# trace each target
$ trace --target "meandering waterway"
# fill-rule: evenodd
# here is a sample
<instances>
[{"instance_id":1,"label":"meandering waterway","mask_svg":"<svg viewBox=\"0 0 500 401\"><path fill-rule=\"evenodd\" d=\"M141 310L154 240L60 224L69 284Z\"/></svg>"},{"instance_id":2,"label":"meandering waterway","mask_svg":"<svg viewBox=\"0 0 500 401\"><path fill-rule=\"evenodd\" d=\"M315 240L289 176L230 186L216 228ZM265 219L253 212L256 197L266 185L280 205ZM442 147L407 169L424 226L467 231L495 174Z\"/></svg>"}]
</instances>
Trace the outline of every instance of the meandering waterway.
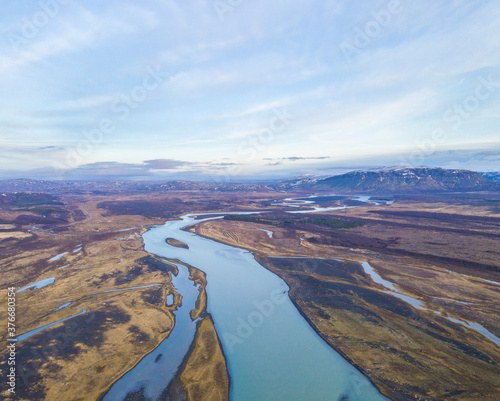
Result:
<instances>
[{"instance_id":1,"label":"meandering waterway","mask_svg":"<svg viewBox=\"0 0 500 401\"><path fill-rule=\"evenodd\" d=\"M338 400L365 401L385 399L364 375L346 361L313 330L288 297L288 287L283 280L260 265L248 251L213 241L183 230L185 226L220 217L220 213L218 217L208 217L195 221L195 215L184 215L181 220L170 221L161 226L154 227L143 235L146 250L162 257L177 259L203 270L207 275L208 310L212 315L226 358L231 379L230 399L236 401L250 400L269 401L282 400L299 401L308 400L327 401ZM142 362L120 381L129 382L151 370L142 366ZM189 249L173 247L165 243L165 238L174 238L187 244ZM128 387L135 390L146 383L142 379ZM112 396L116 383L104 400L124 399ZM156 351L146 356L143 360L156 358ZM163 343L176 342L170 336ZM154 400L158 394L157 390L150 393ZM169 383L166 378L161 380L164 387Z\"/></svg>"}]
</instances>

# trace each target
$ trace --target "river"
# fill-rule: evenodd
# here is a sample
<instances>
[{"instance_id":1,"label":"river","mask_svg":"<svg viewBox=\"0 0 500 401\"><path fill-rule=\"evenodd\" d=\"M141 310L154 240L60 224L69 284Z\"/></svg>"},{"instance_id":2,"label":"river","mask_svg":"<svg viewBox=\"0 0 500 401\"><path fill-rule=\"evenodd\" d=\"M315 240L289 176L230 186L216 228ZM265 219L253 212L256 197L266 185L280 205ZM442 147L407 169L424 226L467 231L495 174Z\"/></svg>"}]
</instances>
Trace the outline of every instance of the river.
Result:
<instances>
[{"instance_id":1,"label":"river","mask_svg":"<svg viewBox=\"0 0 500 401\"><path fill-rule=\"evenodd\" d=\"M170 221L161 226L153 227L143 235L145 250L162 257L177 259L203 270L207 276L208 310L211 314L225 354L231 380L230 399L234 401L322 400L327 401L347 400L354 401L386 400L364 375L346 361L316 333L298 311L288 296L288 287L283 280L256 262L252 253L242 249L216 242L182 230L185 226L220 217L206 217L197 221L194 215L185 215L180 220ZM120 381L127 384L121 392L114 392L118 381L104 400L122 400L131 391L143 386L153 400L158 396L160 387L166 388L170 376L161 378L161 383L149 384L142 379L133 383L132 377L146 377L143 372L153 372L161 367L153 363L158 352L154 351L146 357ZM189 249L173 247L165 242L165 238L174 238L187 244ZM175 330L163 343L176 342L171 338ZM154 378L162 376L155 372Z\"/></svg>"}]
</instances>

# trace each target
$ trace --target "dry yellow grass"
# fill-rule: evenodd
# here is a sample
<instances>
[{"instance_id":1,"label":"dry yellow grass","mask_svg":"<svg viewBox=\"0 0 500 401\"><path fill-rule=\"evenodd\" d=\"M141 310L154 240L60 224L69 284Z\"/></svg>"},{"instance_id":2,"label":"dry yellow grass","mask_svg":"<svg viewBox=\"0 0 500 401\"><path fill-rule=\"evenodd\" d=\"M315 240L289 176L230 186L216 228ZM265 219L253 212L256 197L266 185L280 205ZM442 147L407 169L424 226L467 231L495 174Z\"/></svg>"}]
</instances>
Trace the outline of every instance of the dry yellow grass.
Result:
<instances>
[{"instance_id":1,"label":"dry yellow grass","mask_svg":"<svg viewBox=\"0 0 500 401\"><path fill-rule=\"evenodd\" d=\"M16 297L17 308L16 319L18 335L42 326L79 313L79 309L86 309L87 313L51 327L21 342L18 357L19 365L27 368L18 385L18 400L42 399L73 400L76 394L85 394L85 399L94 399L169 335L174 323L173 315L164 305L165 296L173 291L166 263L164 271L144 262L149 255L143 248L142 238L135 236L129 239L130 234L145 232L141 228L120 232L113 231L149 225L152 221L140 216L105 217L102 210L95 207L95 202L89 202L82 206L90 213L91 218L68 226L66 230L55 235L40 229L31 236L33 241L24 246L20 236L13 241L0 243L4 250L2 260L1 288L14 284L16 288L32 284L45 278L54 277L56 282L43 288L21 292ZM103 293L105 291L146 285L163 284L158 287ZM0 310L0 324L6 327L6 312ZM50 313L67 302L73 302L70 306L55 313ZM67 329L76 326L78 334L65 335ZM0 293L0 303L6 304L6 292ZM50 261L54 256L67 252L60 260ZM4 361L4 352L2 348L0 358Z\"/></svg>"},{"instance_id":2,"label":"dry yellow grass","mask_svg":"<svg viewBox=\"0 0 500 401\"><path fill-rule=\"evenodd\" d=\"M164 223L165 218L148 218L136 215L108 215L106 211L97 207L98 202L110 200L108 196L96 196L85 198L68 196L63 199L70 209L81 208L91 216L81 221L70 221L63 229L54 233L41 229L35 231L28 242L19 237L11 241L0 242L1 264L0 286L5 288L13 283L18 288L29 285L48 277L55 277L54 283L36 290L28 290L17 294L17 329L20 334L77 314L84 308L86 313L46 329L21 342L18 357L19 364L27 368L18 383L18 399L24 401L37 399L64 400L94 400L168 336L174 324L173 311L182 300L182 294L175 291L171 283L171 274L177 272L176 266L146 253L141 236L147 226ZM228 382L224 359L213 326L208 322L202 326L197 353L207 344L211 359L204 362L197 358L192 368L215 373L222 383ZM200 294L191 316L196 319L205 313L207 301L205 289L206 281L204 273L190 266L191 279L200 285ZM202 386L207 386L208 394L222 394L224 385L214 387L207 381ZM120 196L112 200L144 199L144 196ZM164 306L168 294L174 294L174 306ZM6 327L6 312L0 309L0 323ZM0 292L0 303L6 304L6 291ZM67 302L73 302L70 306L53 313L54 310ZM152 284L161 284L150 288L126 289ZM15 218L17 213L5 212L6 217ZM0 364L4 360L5 348L0 353ZM5 237L19 234L9 232L0 234ZM60 259L51 261L54 256L64 254ZM104 293L118 288L124 291ZM214 337L206 338L211 329ZM74 329L69 336L65 332L70 329Z\"/></svg>"},{"instance_id":3,"label":"dry yellow grass","mask_svg":"<svg viewBox=\"0 0 500 401\"><path fill-rule=\"evenodd\" d=\"M190 274L190 279L194 281L195 283L199 285L199 295L195 305L197 307L190 312L191 318L194 321L203 314L206 310L207 303L206 284L207 286L206 276L204 272L198 269L194 268L190 266L189 268Z\"/></svg>"},{"instance_id":4,"label":"dry yellow grass","mask_svg":"<svg viewBox=\"0 0 500 401\"><path fill-rule=\"evenodd\" d=\"M186 392L190 401L202 400L207 401L224 401L228 400L229 390L229 379L225 363L225 359L221 349L219 341L211 317L208 316L203 319L198 328L195 340L195 346L188 360L180 377Z\"/></svg>"},{"instance_id":5,"label":"dry yellow grass","mask_svg":"<svg viewBox=\"0 0 500 401\"><path fill-rule=\"evenodd\" d=\"M18 231L14 231L12 232L0 232L0 241L1 239L12 238L19 238L17 239L27 238L32 236L32 234Z\"/></svg>"}]
</instances>

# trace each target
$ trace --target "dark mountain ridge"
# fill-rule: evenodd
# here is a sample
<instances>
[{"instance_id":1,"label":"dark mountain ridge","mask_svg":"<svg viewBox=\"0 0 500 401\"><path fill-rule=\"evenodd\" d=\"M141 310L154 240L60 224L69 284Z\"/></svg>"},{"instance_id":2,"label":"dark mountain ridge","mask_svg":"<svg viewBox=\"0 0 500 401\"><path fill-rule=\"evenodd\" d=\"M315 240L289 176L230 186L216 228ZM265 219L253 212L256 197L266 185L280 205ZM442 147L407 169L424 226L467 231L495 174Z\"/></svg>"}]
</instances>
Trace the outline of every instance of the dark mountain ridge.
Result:
<instances>
[{"instance_id":1,"label":"dark mountain ridge","mask_svg":"<svg viewBox=\"0 0 500 401\"><path fill-rule=\"evenodd\" d=\"M340 175L318 180L310 185L317 190L330 190L338 192L383 193L411 193L444 192L499 191L500 185L477 172L465 170L451 170L440 168L409 168L375 171L355 171Z\"/></svg>"}]
</instances>

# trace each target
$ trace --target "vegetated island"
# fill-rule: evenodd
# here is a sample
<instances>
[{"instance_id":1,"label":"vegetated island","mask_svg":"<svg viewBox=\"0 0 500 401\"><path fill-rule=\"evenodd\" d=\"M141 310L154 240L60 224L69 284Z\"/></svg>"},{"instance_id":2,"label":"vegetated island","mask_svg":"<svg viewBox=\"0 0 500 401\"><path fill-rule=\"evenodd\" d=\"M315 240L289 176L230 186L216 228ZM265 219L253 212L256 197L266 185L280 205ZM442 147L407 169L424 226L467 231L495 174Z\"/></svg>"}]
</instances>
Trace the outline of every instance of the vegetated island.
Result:
<instances>
[{"instance_id":1,"label":"vegetated island","mask_svg":"<svg viewBox=\"0 0 500 401\"><path fill-rule=\"evenodd\" d=\"M188 249L189 249L189 246L183 242L173 238L166 238L165 242L172 246L179 248Z\"/></svg>"}]
</instances>

